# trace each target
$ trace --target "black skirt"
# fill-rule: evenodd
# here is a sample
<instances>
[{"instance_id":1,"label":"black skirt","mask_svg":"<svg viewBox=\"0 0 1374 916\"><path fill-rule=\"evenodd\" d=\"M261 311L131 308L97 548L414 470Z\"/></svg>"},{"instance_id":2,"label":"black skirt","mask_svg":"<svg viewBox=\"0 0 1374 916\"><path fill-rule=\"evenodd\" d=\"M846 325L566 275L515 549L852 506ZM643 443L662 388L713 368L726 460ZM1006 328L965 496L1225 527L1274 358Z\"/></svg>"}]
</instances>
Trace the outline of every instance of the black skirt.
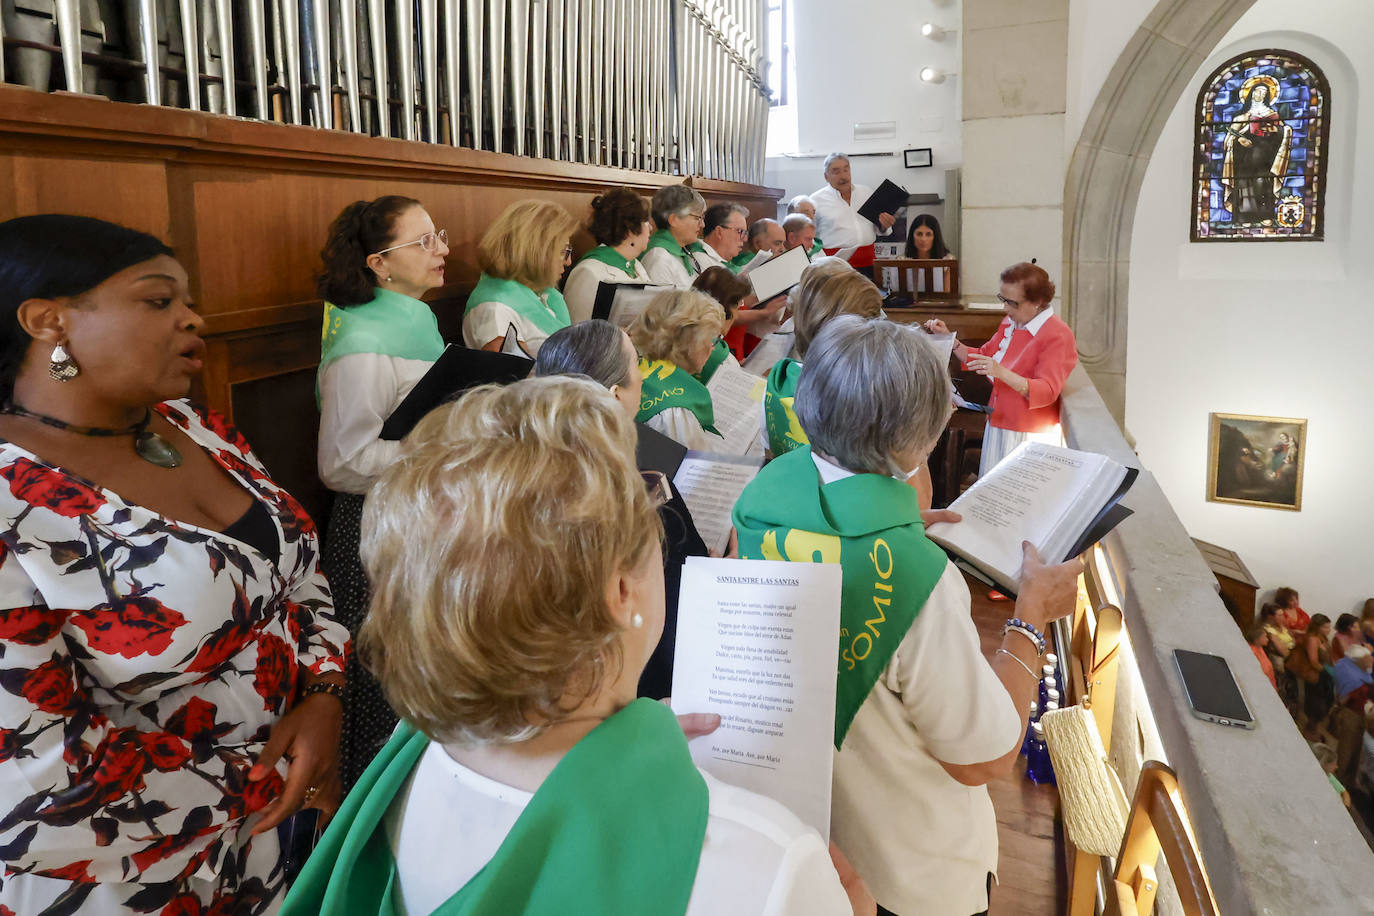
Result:
<instances>
[{"instance_id":1,"label":"black skirt","mask_svg":"<svg viewBox=\"0 0 1374 916\"><path fill-rule=\"evenodd\" d=\"M330 583L337 619L346 626L355 642L369 605L370 591L359 555L360 525L364 495L336 494L330 516L321 562L323 570ZM387 702L377 681L359 662L356 653L348 660L340 752L340 773L345 793L351 788L386 742L397 724L398 718Z\"/></svg>"}]
</instances>

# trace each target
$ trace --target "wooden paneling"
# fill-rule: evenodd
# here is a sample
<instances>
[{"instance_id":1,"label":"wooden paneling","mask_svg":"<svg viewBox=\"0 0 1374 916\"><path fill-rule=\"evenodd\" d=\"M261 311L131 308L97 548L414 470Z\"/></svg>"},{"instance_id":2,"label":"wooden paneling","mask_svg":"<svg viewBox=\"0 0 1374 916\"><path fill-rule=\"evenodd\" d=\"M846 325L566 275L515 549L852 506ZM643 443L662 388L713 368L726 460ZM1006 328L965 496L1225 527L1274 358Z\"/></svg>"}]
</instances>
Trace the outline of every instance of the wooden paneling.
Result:
<instances>
[{"instance_id":1,"label":"wooden paneling","mask_svg":"<svg viewBox=\"0 0 1374 916\"><path fill-rule=\"evenodd\" d=\"M321 307L313 288L328 225L347 203L391 193L418 198L450 237L447 284L430 295L443 332L452 339L460 331L462 306L477 277L476 245L489 223L511 202L533 196L558 202L585 223L593 196L622 184L649 195L680 177L356 135L0 86L0 219L41 212L67 212L99 217L156 234L172 245L191 276L193 295L206 318L207 364L197 394L238 423L278 479L318 513L325 504L313 469L318 418L313 411L313 373L318 360ZM737 200L757 215L774 216L781 190L697 178L691 182L710 201ZM594 244L584 229L573 238L579 252Z\"/></svg>"}]
</instances>

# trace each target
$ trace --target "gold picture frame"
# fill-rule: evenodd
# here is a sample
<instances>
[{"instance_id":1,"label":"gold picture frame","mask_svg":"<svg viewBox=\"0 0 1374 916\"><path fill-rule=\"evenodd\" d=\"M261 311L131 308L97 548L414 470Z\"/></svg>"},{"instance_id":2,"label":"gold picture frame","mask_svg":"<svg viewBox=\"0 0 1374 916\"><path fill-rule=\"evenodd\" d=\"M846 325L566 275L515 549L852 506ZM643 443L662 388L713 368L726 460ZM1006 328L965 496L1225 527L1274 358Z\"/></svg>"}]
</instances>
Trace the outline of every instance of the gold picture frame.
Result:
<instances>
[{"instance_id":1,"label":"gold picture frame","mask_svg":"<svg viewBox=\"0 0 1374 916\"><path fill-rule=\"evenodd\" d=\"M1301 512L1303 476L1306 447L1307 419L1221 413L1210 413L1207 501L1211 501Z\"/></svg>"}]
</instances>

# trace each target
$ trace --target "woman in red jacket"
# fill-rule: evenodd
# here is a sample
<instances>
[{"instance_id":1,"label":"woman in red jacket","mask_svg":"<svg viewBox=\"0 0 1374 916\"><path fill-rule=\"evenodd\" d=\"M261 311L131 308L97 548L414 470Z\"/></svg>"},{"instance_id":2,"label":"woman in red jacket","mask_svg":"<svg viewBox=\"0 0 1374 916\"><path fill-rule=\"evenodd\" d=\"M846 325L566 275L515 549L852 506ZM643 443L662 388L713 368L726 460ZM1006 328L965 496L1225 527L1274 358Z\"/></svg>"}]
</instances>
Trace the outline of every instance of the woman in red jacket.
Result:
<instances>
[{"instance_id":1,"label":"woman in red jacket","mask_svg":"<svg viewBox=\"0 0 1374 916\"><path fill-rule=\"evenodd\" d=\"M1032 263L1021 262L1002 271L999 297L1007 317L992 338L977 350L958 343L954 350L964 366L992 379L993 388L980 465L980 477L1030 437L1059 441L1060 396L1065 380L1077 362L1076 341L1070 328L1054 314L1050 304L1056 288L1044 269ZM937 318L925 324L932 333L948 333L948 328Z\"/></svg>"}]
</instances>

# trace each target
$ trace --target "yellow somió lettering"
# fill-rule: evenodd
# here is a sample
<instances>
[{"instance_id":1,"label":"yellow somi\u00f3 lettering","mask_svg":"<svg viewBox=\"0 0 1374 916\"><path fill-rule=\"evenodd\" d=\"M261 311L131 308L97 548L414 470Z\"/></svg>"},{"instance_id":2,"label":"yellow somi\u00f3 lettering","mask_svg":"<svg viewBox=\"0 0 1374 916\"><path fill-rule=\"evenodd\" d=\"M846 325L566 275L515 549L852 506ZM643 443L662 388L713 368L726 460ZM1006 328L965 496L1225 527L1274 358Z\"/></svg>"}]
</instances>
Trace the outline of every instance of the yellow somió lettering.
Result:
<instances>
[{"instance_id":1,"label":"yellow somi\u00f3 lettering","mask_svg":"<svg viewBox=\"0 0 1374 916\"><path fill-rule=\"evenodd\" d=\"M851 643L850 649L855 659L862 660L868 657L872 649L872 640L867 632L859 632ZM864 647L862 652L859 651L859 643L861 639L864 643Z\"/></svg>"},{"instance_id":2,"label":"yellow somi\u00f3 lettering","mask_svg":"<svg viewBox=\"0 0 1374 916\"><path fill-rule=\"evenodd\" d=\"M875 623L886 623L886 617L882 605L891 605L891 599L874 596L873 600L878 614L877 617L865 621L865 625L872 631L874 637L877 638L881 635Z\"/></svg>"},{"instance_id":3,"label":"yellow somi\u00f3 lettering","mask_svg":"<svg viewBox=\"0 0 1374 916\"><path fill-rule=\"evenodd\" d=\"M892 572L893 561L891 552L889 547L882 538L877 538L874 543L872 552L868 554L869 559L874 565L876 574L882 579L888 579ZM886 558L885 563L887 568L884 572L880 565L877 556L880 546Z\"/></svg>"},{"instance_id":4,"label":"yellow somi\u00f3 lettering","mask_svg":"<svg viewBox=\"0 0 1374 916\"><path fill-rule=\"evenodd\" d=\"M793 561L823 563L841 563L841 542L839 537L794 528L788 532L784 544L787 559Z\"/></svg>"}]
</instances>

